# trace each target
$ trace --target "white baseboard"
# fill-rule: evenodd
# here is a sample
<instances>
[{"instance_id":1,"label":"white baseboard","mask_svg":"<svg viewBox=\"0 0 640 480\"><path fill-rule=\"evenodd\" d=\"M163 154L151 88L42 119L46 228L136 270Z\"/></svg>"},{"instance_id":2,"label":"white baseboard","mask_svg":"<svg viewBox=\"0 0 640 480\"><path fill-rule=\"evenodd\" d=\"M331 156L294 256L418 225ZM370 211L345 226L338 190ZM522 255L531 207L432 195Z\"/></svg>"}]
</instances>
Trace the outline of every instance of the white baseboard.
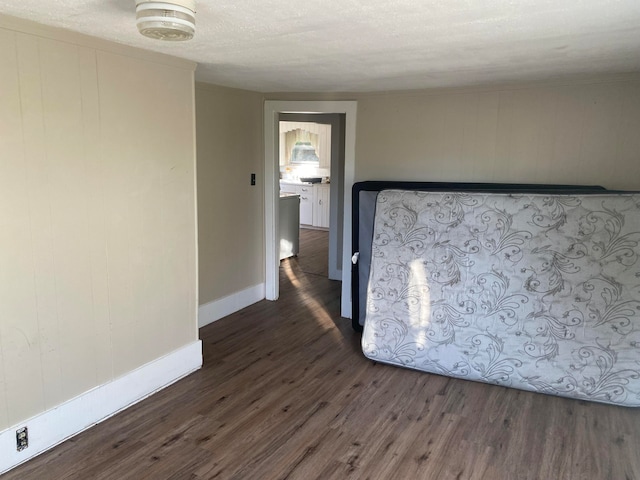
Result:
<instances>
[{"instance_id":1,"label":"white baseboard","mask_svg":"<svg viewBox=\"0 0 640 480\"><path fill-rule=\"evenodd\" d=\"M25 421L0 433L0 474L5 472L47 450L82 431L110 417L198 369L202 366L202 344L199 340L153 361L121 377L82 394L54 408ZM16 430L24 426L28 426L29 447L19 453L16 448Z\"/></svg>"},{"instance_id":2,"label":"white baseboard","mask_svg":"<svg viewBox=\"0 0 640 480\"><path fill-rule=\"evenodd\" d=\"M204 304L199 307L198 324L199 328L205 326L255 303L265 298L265 284L262 283L214 301Z\"/></svg>"}]
</instances>

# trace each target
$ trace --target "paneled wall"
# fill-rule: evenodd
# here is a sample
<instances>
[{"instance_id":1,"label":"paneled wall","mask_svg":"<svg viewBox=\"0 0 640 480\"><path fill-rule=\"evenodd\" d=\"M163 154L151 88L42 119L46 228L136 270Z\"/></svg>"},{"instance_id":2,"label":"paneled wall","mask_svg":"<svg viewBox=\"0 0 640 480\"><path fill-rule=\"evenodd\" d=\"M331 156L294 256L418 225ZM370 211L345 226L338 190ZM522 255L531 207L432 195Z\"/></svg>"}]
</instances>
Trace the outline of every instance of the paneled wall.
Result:
<instances>
[{"instance_id":1,"label":"paneled wall","mask_svg":"<svg viewBox=\"0 0 640 480\"><path fill-rule=\"evenodd\" d=\"M204 84L196 84L198 179L198 221L200 288L200 305L208 303L264 283L264 238L263 230L264 206L262 136L262 94ZM256 174L256 185L250 185L251 172Z\"/></svg>"},{"instance_id":2,"label":"paneled wall","mask_svg":"<svg viewBox=\"0 0 640 480\"><path fill-rule=\"evenodd\" d=\"M356 180L478 181L600 184L610 188L640 189L640 74L621 74L598 77L580 77L541 84L521 84L483 87L361 94L327 93L269 93L264 96L269 100L358 100L356 147Z\"/></svg>"},{"instance_id":3,"label":"paneled wall","mask_svg":"<svg viewBox=\"0 0 640 480\"><path fill-rule=\"evenodd\" d=\"M479 90L430 91L366 96L359 100L358 112L356 178L437 181L481 181L504 182L599 184L611 188L640 189L640 76L627 76L619 79L541 86L524 86Z\"/></svg>"},{"instance_id":4,"label":"paneled wall","mask_svg":"<svg viewBox=\"0 0 640 480\"><path fill-rule=\"evenodd\" d=\"M142 52L57 32L49 38L45 28L0 17L0 431L133 370L142 365L197 340L196 315L197 297L193 64L152 56L147 60Z\"/></svg>"}]
</instances>

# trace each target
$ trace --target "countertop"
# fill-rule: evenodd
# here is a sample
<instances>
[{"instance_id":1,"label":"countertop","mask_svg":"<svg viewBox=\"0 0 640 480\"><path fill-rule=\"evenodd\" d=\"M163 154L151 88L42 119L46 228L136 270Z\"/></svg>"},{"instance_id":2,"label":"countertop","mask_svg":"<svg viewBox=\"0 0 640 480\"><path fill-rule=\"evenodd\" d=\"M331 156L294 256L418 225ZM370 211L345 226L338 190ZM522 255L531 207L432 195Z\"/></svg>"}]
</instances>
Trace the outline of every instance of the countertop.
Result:
<instances>
[{"instance_id":1,"label":"countertop","mask_svg":"<svg viewBox=\"0 0 640 480\"><path fill-rule=\"evenodd\" d=\"M329 183L320 183L322 182L316 183L308 182L304 182L297 180L287 180L281 179L278 181L282 184L293 185L316 185L314 184L323 185L329 185Z\"/></svg>"},{"instance_id":2,"label":"countertop","mask_svg":"<svg viewBox=\"0 0 640 480\"><path fill-rule=\"evenodd\" d=\"M293 180L282 180L281 178L280 182L281 184L294 185L314 185L310 182L304 182Z\"/></svg>"}]
</instances>

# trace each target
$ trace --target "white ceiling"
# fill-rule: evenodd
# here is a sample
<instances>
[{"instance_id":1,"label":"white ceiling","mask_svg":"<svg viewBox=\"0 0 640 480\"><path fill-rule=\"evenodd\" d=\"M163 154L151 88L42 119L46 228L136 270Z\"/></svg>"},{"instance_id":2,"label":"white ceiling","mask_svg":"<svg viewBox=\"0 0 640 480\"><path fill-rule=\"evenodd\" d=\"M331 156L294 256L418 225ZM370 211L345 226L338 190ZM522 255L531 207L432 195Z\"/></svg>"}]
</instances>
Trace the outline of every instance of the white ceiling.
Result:
<instances>
[{"instance_id":1,"label":"white ceiling","mask_svg":"<svg viewBox=\"0 0 640 480\"><path fill-rule=\"evenodd\" d=\"M266 92L305 91L375 91L470 85L527 80L543 80L579 74L640 72L640 0L315 0L297 1L269 0L198 0L196 16L197 30L194 40L176 44L147 39L137 32L135 24L135 0L0 0L0 12L142 48L166 53L198 62L196 80L222 85Z\"/></svg>"}]
</instances>

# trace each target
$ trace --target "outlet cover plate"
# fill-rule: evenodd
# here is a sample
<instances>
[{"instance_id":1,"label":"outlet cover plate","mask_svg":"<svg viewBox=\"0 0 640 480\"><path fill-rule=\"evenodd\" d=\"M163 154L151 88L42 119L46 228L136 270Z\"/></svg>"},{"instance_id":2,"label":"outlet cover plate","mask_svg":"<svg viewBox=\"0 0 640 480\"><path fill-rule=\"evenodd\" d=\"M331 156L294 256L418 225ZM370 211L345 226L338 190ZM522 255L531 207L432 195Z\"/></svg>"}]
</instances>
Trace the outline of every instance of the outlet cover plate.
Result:
<instances>
[{"instance_id":1,"label":"outlet cover plate","mask_svg":"<svg viewBox=\"0 0 640 480\"><path fill-rule=\"evenodd\" d=\"M16 445L17 451L22 451L28 447L28 429L25 425L25 427L21 428L16 431Z\"/></svg>"}]
</instances>

